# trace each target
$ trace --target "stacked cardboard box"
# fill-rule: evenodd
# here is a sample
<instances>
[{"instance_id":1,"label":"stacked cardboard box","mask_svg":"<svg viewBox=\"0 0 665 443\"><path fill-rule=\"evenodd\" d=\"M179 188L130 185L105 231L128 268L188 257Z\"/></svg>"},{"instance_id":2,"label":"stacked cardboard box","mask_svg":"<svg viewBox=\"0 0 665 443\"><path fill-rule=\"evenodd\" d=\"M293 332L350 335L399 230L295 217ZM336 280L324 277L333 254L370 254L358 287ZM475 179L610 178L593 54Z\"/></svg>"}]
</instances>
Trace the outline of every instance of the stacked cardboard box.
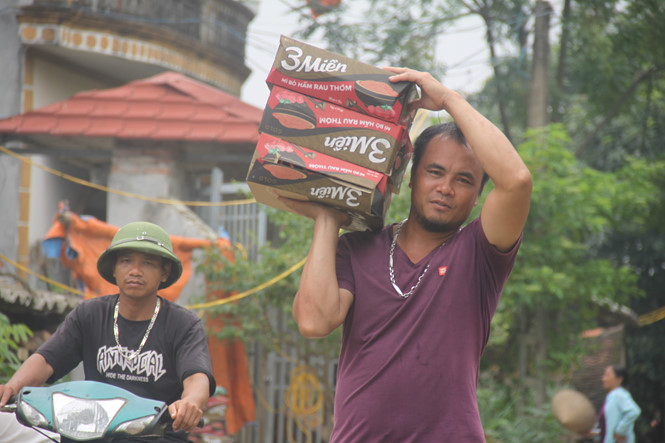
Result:
<instances>
[{"instance_id":1,"label":"stacked cardboard box","mask_svg":"<svg viewBox=\"0 0 665 443\"><path fill-rule=\"evenodd\" d=\"M414 84L409 82L391 83L387 71L282 36L279 50L267 79L271 91L259 129L261 133L246 179L257 201L280 209L289 210L276 197L280 196L315 201L334 206L349 213L352 219L350 230L378 229L382 226L392 193L398 192L412 149L408 133L410 118L407 105L417 92Z\"/></svg>"}]
</instances>

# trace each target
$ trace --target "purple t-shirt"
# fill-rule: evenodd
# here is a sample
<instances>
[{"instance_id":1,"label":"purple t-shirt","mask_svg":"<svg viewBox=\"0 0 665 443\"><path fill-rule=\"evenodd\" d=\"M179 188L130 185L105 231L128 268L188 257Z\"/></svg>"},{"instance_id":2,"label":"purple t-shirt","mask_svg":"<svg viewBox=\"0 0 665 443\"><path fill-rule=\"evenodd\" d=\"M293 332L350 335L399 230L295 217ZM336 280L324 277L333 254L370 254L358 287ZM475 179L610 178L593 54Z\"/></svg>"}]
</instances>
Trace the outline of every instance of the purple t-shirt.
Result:
<instances>
[{"instance_id":1,"label":"purple t-shirt","mask_svg":"<svg viewBox=\"0 0 665 443\"><path fill-rule=\"evenodd\" d=\"M338 443L361 442L436 442L465 443L485 441L476 400L480 358L489 336L491 320L495 312L502 288L513 266L520 242L507 253L500 252L487 241L478 218L470 223L444 245L436 249L415 265L397 245L394 252L394 268L397 285L405 292L409 291L429 262L430 267L416 291L406 300L397 294L390 281L388 265L393 226L388 226L378 233L349 233L340 239L337 254L337 275L340 287L354 293L354 301L344 322L334 409L335 424L330 442Z\"/></svg>"}]
</instances>

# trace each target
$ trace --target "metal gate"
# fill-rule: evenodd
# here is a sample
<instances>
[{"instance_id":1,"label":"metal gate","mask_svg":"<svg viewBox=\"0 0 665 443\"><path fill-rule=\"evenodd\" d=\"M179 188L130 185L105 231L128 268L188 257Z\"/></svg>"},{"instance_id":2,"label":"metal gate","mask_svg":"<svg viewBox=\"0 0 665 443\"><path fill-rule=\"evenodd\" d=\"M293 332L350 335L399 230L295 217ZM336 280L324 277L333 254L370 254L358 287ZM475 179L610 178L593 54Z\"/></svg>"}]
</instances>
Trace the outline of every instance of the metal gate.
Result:
<instances>
[{"instance_id":1,"label":"metal gate","mask_svg":"<svg viewBox=\"0 0 665 443\"><path fill-rule=\"evenodd\" d=\"M248 185L244 183L223 183L223 171L218 168L212 168L210 176L210 183L209 187L199 189L200 196L212 203L221 203L228 201L229 205L217 205L194 209L199 216L222 237L227 237L233 245L238 245L244 249L250 260L258 259L259 249L265 244L267 236L267 216L259 204L245 202L251 197Z\"/></svg>"},{"instance_id":2,"label":"metal gate","mask_svg":"<svg viewBox=\"0 0 665 443\"><path fill-rule=\"evenodd\" d=\"M297 419L287 406L285 400L291 381L291 376L297 365L294 352L289 356L263 350L259 344L246 348L255 395L257 418L256 423L247 423L232 439L237 443L325 443L328 439L330 430L324 430L320 424L310 430L298 425ZM212 228L217 230L220 237L227 236L233 245L241 245L250 260L259 260L259 249L267 242L267 215L258 203L236 203L227 205L218 205L196 209L196 211ZM246 183L223 183L223 172L217 168L213 168L210 177L210 186L206 189L198 188L204 198L214 203L226 201L241 202L249 197L249 189ZM334 363L328 369L326 376L332 381L335 377L336 367ZM322 415L332 413L321 409L316 417L319 423L324 422ZM284 313L276 313L277 318Z\"/></svg>"},{"instance_id":3,"label":"metal gate","mask_svg":"<svg viewBox=\"0 0 665 443\"><path fill-rule=\"evenodd\" d=\"M231 243L243 248L247 254L250 260L258 260L259 250L266 242L267 230L267 218L265 213L257 203L246 203L219 207L218 222L217 226L222 236L228 236Z\"/></svg>"},{"instance_id":4,"label":"metal gate","mask_svg":"<svg viewBox=\"0 0 665 443\"><path fill-rule=\"evenodd\" d=\"M296 417L287 406L285 400L291 381L291 377L297 366L294 358L273 352L263 352L259 344L247 349L248 362L251 369L256 403L256 422L246 424L243 428L234 438L235 443L323 443L328 441L330 430L322 427L324 413L330 415L332 411L327 411L322 408L317 411L316 418L319 424L311 429L298 425ZM328 368L327 376L331 381L335 378L336 362Z\"/></svg>"}]
</instances>

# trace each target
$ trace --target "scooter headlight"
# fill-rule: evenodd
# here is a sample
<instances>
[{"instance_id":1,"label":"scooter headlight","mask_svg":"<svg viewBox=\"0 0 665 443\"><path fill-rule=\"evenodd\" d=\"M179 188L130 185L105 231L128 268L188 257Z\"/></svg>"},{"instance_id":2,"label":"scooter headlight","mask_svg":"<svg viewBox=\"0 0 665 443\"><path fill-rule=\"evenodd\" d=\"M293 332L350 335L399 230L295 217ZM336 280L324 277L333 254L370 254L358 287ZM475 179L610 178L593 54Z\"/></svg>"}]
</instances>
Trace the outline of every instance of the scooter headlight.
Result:
<instances>
[{"instance_id":1,"label":"scooter headlight","mask_svg":"<svg viewBox=\"0 0 665 443\"><path fill-rule=\"evenodd\" d=\"M48 427L48 421L45 416L36 409L26 402L22 401L19 406L20 413L23 417L30 425L38 427Z\"/></svg>"},{"instance_id":2,"label":"scooter headlight","mask_svg":"<svg viewBox=\"0 0 665 443\"><path fill-rule=\"evenodd\" d=\"M59 392L52 395L53 402L54 424L55 431L66 437L81 440L85 440L102 437L113 419L127 401L123 399L85 399L71 396Z\"/></svg>"},{"instance_id":3,"label":"scooter headlight","mask_svg":"<svg viewBox=\"0 0 665 443\"><path fill-rule=\"evenodd\" d=\"M148 416L132 420L122 423L116 427L115 432L120 432L125 433L131 435L135 435L143 431L149 427L155 418L155 415Z\"/></svg>"}]
</instances>

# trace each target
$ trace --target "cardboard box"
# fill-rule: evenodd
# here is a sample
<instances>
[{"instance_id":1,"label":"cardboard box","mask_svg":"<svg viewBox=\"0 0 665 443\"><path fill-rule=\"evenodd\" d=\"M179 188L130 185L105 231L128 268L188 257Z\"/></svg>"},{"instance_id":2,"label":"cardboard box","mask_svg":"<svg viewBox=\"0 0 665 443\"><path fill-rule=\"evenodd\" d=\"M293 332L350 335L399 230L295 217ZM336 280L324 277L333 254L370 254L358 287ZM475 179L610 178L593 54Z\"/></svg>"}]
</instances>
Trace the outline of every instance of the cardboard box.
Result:
<instances>
[{"instance_id":1,"label":"cardboard box","mask_svg":"<svg viewBox=\"0 0 665 443\"><path fill-rule=\"evenodd\" d=\"M388 175L329 156L288 142L266 134L261 134L247 175L247 182L253 195L258 202L283 210L291 211L288 207L278 200L277 196L317 202L343 210L351 216L352 220L349 230L374 230L383 227L385 214L389 206L391 194L388 190Z\"/></svg>"},{"instance_id":2,"label":"cardboard box","mask_svg":"<svg viewBox=\"0 0 665 443\"><path fill-rule=\"evenodd\" d=\"M282 35L279 48L272 68L266 80L269 84L279 86L394 123L407 125L411 119L408 109L408 103L419 96L415 83L409 82L392 83L387 79L393 74L381 69L298 41Z\"/></svg>"},{"instance_id":3,"label":"cardboard box","mask_svg":"<svg viewBox=\"0 0 665 443\"><path fill-rule=\"evenodd\" d=\"M259 132L266 133L301 146L389 175L393 174L393 169L399 171L404 158L408 162L411 147L407 127L391 123L286 89L274 85L268 99L259 128Z\"/></svg>"}]
</instances>

